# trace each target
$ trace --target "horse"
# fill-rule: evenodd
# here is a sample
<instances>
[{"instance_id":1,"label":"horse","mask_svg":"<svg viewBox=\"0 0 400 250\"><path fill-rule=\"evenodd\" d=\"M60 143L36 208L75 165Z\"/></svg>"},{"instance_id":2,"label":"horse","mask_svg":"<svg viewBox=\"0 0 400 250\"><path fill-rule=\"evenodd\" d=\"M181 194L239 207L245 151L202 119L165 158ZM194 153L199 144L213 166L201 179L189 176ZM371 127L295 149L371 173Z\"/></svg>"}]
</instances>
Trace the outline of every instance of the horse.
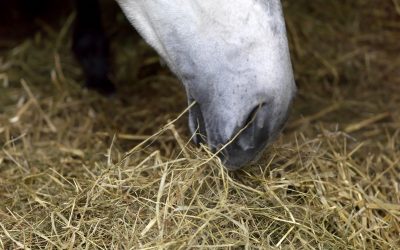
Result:
<instances>
[{"instance_id":1,"label":"horse","mask_svg":"<svg viewBox=\"0 0 400 250\"><path fill-rule=\"evenodd\" d=\"M130 22L138 32L159 54L185 87L189 104L196 102L189 110L189 126L196 143L206 142L213 151L217 152L224 165L231 170L236 170L259 158L266 148L281 131L285 123L296 90L289 50L281 0L117 0L120 6Z\"/></svg>"},{"instance_id":2,"label":"horse","mask_svg":"<svg viewBox=\"0 0 400 250\"><path fill-rule=\"evenodd\" d=\"M204 143L217 154L226 168L230 170L237 170L250 163L255 162L284 127L296 89L289 50L286 30L281 1L276 0L116 0L131 24L150 46L154 48L185 87L189 108L189 127L195 143ZM106 94L113 93L116 89L108 77L108 42L102 27L98 0L75 0L77 12L73 40L73 51L82 65L86 78L86 85Z\"/></svg>"}]
</instances>

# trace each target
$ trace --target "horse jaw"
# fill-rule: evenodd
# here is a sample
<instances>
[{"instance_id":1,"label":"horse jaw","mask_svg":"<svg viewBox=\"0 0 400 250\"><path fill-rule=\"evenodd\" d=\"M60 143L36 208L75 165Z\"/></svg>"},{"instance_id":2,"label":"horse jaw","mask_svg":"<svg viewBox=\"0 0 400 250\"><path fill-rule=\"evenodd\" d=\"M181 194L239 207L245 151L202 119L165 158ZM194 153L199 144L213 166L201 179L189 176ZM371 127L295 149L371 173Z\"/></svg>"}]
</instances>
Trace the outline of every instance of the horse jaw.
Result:
<instances>
[{"instance_id":1,"label":"horse jaw","mask_svg":"<svg viewBox=\"0 0 400 250\"><path fill-rule=\"evenodd\" d=\"M263 149L276 136L283 124L296 89L294 81L281 5L279 0L155 0L117 0L130 21L147 42L155 49L184 84L190 100L194 100L198 103L204 128L199 128L207 134L206 140L210 147L216 149L222 144L229 142L243 127L251 112L258 105L266 105L268 109L268 120L262 119L258 123L268 123L268 130ZM195 121L198 115L192 115L190 123L193 133L200 124ZM246 142L246 138L242 138L243 147L253 147L250 142ZM262 152L261 146L256 153Z\"/></svg>"}]
</instances>

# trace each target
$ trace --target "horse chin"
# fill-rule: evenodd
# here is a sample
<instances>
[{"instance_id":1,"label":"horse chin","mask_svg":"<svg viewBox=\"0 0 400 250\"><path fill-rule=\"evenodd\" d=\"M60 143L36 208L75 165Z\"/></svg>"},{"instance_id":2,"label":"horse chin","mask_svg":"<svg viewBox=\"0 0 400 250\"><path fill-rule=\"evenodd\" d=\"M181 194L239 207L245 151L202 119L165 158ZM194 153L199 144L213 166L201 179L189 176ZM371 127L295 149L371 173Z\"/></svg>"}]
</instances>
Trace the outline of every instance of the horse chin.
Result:
<instances>
[{"instance_id":1,"label":"horse chin","mask_svg":"<svg viewBox=\"0 0 400 250\"><path fill-rule=\"evenodd\" d=\"M226 168L231 171L235 171L241 169L246 166L257 163L262 156L269 143L267 142L260 146L248 148L245 150L234 142L232 144L228 144L218 155L221 161Z\"/></svg>"},{"instance_id":2,"label":"horse chin","mask_svg":"<svg viewBox=\"0 0 400 250\"><path fill-rule=\"evenodd\" d=\"M243 134L245 135L239 135L239 137L234 140L226 145L219 155L218 155L225 167L229 170L233 171L241 169L245 166L257 163L262 156L269 144L271 140L267 137L268 138L263 138L263 142L256 144L248 145L249 135ZM248 144L245 146L243 145Z\"/></svg>"}]
</instances>

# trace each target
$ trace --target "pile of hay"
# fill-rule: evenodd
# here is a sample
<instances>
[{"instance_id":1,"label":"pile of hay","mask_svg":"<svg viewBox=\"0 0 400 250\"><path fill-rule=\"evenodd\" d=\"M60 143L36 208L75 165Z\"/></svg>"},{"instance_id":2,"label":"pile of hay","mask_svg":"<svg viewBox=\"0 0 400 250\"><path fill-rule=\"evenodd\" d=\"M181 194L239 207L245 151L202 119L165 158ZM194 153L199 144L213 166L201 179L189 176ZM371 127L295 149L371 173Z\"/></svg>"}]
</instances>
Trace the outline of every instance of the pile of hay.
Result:
<instances>
[{"instance_id":1,"label":"pile of hay","mask_svg":"<svg viewBox=\"0 0 400 250\"><path fill-rule=\"evenodd\" d=\"M66 20L59 30L45 25L32 37L10 43L1 43L0 70L0 249L107 249L200 248L265 249L273 247L287 249L400 249L400 1L290 0L284 2L299 93L292 116L284 133L266 153L261 162L237 172L227 172L218 160L205 148L194 147L190 142L186 124L185 95L180 83L164 68L159 66L157 56L143 43L128 35L131 31L121 34L114 28L112 35L115 60L114 78L121 92L117 98L108 99L79 87L83 80L80 69L70 52L70 25L72 18ZM119 15L114 22L123 22Z\"/></svg>"}]
</instances>

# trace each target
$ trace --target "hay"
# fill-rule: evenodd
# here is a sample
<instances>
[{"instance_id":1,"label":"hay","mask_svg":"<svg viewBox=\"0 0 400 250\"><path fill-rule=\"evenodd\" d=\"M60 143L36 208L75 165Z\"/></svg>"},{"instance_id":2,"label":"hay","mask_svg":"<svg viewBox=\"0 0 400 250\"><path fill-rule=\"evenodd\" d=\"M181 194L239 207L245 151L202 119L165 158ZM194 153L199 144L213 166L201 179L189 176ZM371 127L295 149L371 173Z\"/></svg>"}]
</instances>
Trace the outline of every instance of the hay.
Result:
<instances>
[{"instance_id":1,"label":"hay","mask_svg":"<svg viewBox=\"0 0 400 250\"><path fill-rule=\"evenodd\" d=\"M13 47L0 50L0 249L91 249L95 248L136 249L164 248L169 249L203 248L262 249L272 248L295 249L398 249L400 245L400 56L400 15L398 1L313 1L297 0L284 2L297 81L300 89L291 119L284 133L265 155L261 162L238 172L227 172L218 160L205 148L195 148L189 141L185 114L177 120L186 105L184 93L178 81L165 69L158 65L158 59L150 49L125 33L114 36L115 78L121 92L118 98L108 99L81 89L82 75L69 50L68 20L58 33L48 27Z\"/></svg>"}]
</instances>

